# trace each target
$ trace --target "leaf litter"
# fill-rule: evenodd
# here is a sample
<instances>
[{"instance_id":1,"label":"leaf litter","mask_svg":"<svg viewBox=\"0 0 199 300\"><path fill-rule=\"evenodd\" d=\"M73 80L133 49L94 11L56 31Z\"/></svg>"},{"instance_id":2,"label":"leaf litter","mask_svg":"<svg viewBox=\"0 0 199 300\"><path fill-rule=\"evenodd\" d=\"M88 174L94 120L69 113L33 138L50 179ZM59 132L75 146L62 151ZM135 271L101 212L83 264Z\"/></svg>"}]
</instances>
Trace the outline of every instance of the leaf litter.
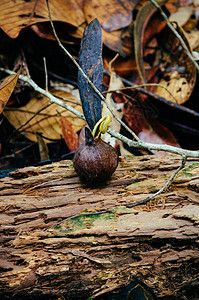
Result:
<instances>
[{"instance_id":1,"label":"leaf litter","mask_svg":"<svg viewBox=\"0 0 199 300\"><path fill-rule=\"evenodd\" d=\"M195 68L180 45L178 40L165 24L158 12L152 8L149 12L145 9L146 3L129 1L107 1L101 2L77 1L70 0L67 4L60 0L51 2L52 17L58 33L63 41L67 42L66 47L77 57L83 30L88 23L97 17L99 22L98 29L102 29L104 74L102 89L106 91L111 88L110 71L107 67L107 63L113 59L117 51L120 56L114 61L112 66L116 76L121 76L120 80L126 79L135 84L141 84L140 73L146 83L154 83L158 85L144 88L166 100L161 103L157 102L152 96L147 96L133 89L129 91L123 91L113 92L109 97L109 103L121 104L120 117L146 141L164 143L198 150L197 136L199 132L197 114L190 118L191 110L188 115L180 110L183 104L187 106L197 113L196 97L197 93L196 79L197 75ZM27 2L24 11L19 0L14 13L11 12L12 8L10 2L1 3L0 8L3 8L8 17L2 22L1 28L11 39L4 35L5 42L0 48L0 53L11 70L15 65L15 57L22 54L22 59L27 66L22 71L28 68L32 77L37 80L39 85L44 85L44 71L41 61L46 56L49 85L53 87L57 82L63 86L69 83L76 88L77 84L77 71L68 61L66 66L63 62L63 56L60 56L61 63L55 64L59 59L59 51L51 53L49 43L54 46L52 31L49 25L45 1L35 1L35 8L32 2ZM36 135L37 131L46 139L48 147L50 147L50 140L60 140L64 134L61 128L61 122L56 110L60 111L68 124L78 133L83 127L85 122L55 106L51 105L37 115L37 112L48 104L48 100L41 96L35 98L31 90L21 85L11 97L9 104L4 111L4 115L15 128L27 138L26 143L37 141ZM193 14L190 19L190 11L197 13L197 8L192 3L184 14L187 4L182 5L178 3L174 5L170 1L166 1L162 7L171 13L171 18L176 21L179 15L182 22L175 27L189 48L193 47L196 53L198 49L198 31ZM100 58L101 46L96 39L91 42L89 47L94 48L93 55L80 55L80 62L85 69L90 70L89 59L93 58L92 64L99 67L99 77L93 80L101 91L102 69L102 62ZM11 56L5 50L5 45L14 45L18 40L18 34L22 42L20 51ZM87 108L84 113L91 117L90 125L92 128L102 113L92 116ZM12 136L12 129L7 133L7 122L4 118L1 126L3 126L2 135ZM151 112L146 114L145 106L156 108L149 118ZM21 136L15 134L10 141L15 144ZM115 124L112 128L123 133L123 128ZM63 96L70 100L79 101L70 94ZM5 156L7 151L3 142L1 155ZM191 28L192 32L184 32L180 26ZM144 22L139 19L140 13L145 15ZM133 153L132 149L126 149L126 154ZM35 51L39 42L41 46L39 50ZM9 20L13 21L11 29ZM34 118L29 122L28 121L35 114ZM162 88L162 84L169 92ZM99 102L97 111L100 111ZM178 101L173 100L173 95ZM192 40L188 38L192 34ZM81 110L80 106L74 106ZM84 98L88 97L85 92ZM173 102L177 106L172 106Z\"/></svg>"}]
</instances>

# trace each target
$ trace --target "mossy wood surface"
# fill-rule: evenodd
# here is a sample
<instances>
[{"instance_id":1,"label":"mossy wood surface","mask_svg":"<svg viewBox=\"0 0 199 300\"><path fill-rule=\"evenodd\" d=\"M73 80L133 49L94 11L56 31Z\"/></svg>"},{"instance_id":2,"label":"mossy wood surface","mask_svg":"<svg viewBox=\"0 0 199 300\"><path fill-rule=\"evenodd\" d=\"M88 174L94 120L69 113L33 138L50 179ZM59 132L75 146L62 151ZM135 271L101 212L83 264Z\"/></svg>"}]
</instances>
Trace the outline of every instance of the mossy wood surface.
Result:
<instances>
[{"instance_id":1,"label":"mossy wood surface","mask_svg":"<svg viewBox=\"0 0 199 300\"><path fill-rule=\"evenodd\" d=\"M179 157L172 155L164 157L145 156L130 159L122 158L116 171L109 182L103 185L91 188L81 183L74 171L72 161L64 161L45 166L24 168L13 172L11 177L7 177L0 180L0 242L0 299L85 299L91 297L104 300L104 293L111 292L116 292L137 277L154 290L155 294L161 299L197 299L199 295L199 251L198 247L199 203L199 161L189 159L185 168L166 191L148 204L127 209L124 205L141 200L161 188L181 162ZM69 218L58 226L53 226L65 218Z\"/></svg>"}]
</instances>

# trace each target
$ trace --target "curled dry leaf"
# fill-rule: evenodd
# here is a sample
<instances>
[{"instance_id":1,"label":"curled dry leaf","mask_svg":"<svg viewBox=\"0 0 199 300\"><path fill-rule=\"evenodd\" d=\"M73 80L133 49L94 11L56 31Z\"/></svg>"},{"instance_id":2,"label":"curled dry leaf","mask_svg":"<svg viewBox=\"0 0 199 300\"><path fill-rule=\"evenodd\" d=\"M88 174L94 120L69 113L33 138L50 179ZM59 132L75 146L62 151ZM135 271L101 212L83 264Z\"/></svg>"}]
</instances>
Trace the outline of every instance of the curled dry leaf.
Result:
<instances>
[{"instance_id":1,"label":"curled dry leaf","mask_svg":"<svg viewBox=\"0 0 199 300\"><path fill-rule=\"evenodd\" d=\"M158 37L158 41L159 45L163 48L163 52L164 56L162 58L162 54L160 54L160 68L162 72L163 76L159 83L159 84L164 86L170 93L169 93L164 89L159 86L155 89L155 93L160 96L172 102L177 102L177 104L182 104L186 102L189 98L192 92L196 82L196 69L193 63L187 55L184 49L181 45L178 39L171 30L166 26ZM187 46L191 52L191 49L183 30L176 24L176 29L183 39Z\"/></svg>"},{"instance_id":2,"label":"curled dry leaf","mask_svg":"<svg viewBox=\"0 0 199 300\"><path fill-rule=\"evenodd\" d=\"M53 104L43 110L31 120L28 124L23 127L20 131L23 134L29 139L36 142L37 139L34 133L37 132L42 133L43 136L52 139L60 139L62 135L62 131L60 122L60 118L57 112L59 112L72 124L75 131L79 131L83 127L86 122L81 119L77 118L74 114L55 104ZM34 94L34 97L30 100L28 104L20 108L20 111L16 109L11 111L9 110L4 112L4 114L9 121L16 129L29 120L32 116L49 103L49 99L40 94ZM69 93L62 91L50 91L56 96L63 97L63 98L75 101L76 103L65 101L76 109L82 112L80 101L76 97Z\"/></svg>"},{"instance_id":3,"label":"curled dry leaf","mask_svg":"<svg viewBox=\"0 0 199 300\"><path fill-rule=\"evenodd\" d=\"M142 81L142 83L147 83L145 72L143 56L144 49L146 44L154 35L158 33L165 27L166 23L166 22L162 20L161 15L158 13L154 14L157 10L154 6L150 1L148 1L139 9L134 25L134 46L135 58L140 77ZM160 5L165 1L163 0L158 2Z\"/></svg>"},{"instance_id":4,"label":"curled dry leaf","mask_svg":"<svg viewBox=\"0 0 199 300\"><path fill-rule=\"evenodd\" d=\"M46 2L46 0L37 0L31 1L19 0L15 1L5 0L0 2L0 12L1 10L0 19L0 26L2 30L12 38L16 38L19 34L21 30L27 27L37 23L45 22L49 21L48 12ZM57 21L64 22L78 28L79 34L76 32L77 37L81 37L83 32L81 25L85 22L85 18L81 6L81 0L76 1L72 0L51 0L49 1L52 19L53 21Z\"/></svg>"},{"instance_id":5,"label":"curled dry leaf","mask_svg":"<svg viewBox=\"0 0 199 300\"><path fill-rule=\"evenodd\" d=\"M101 24L102 30L103 43L112 50L116 51L120 51L120 47L121 29L128 26L132 20L132 13L133 9L138 1L126 0L111 0L107 1L99 0L85 0L83 9L85 13L86 19L88 23L94 19L97 18Z\"/></svg>"},{"instance_id":6,"label":"curled dry leaf","mask_svg":"<svg viewBox=\"0 0 199 300\"><path fill-rule=\"evenodd\" d=\"M17 74L7 76L2 82L0 85L0 114L3 111L6 105L6 104L10 97L16 85L21 69L16 73Z\"/></svg>"},{"instance_id":7,"label":"curled dry leaf","mask_svg":"<svg viewBox=\"0 0 199 300\"><path fill-rule=\"evenodd\" d=\"M64 139L66 144L71 152L76 150L78 148L79 144L79 139L78 135L75 130L74 130L72 125L66 118L61 115L60 117L61 119L61 125L63 137Z\"/></svg>"}]
</instances>

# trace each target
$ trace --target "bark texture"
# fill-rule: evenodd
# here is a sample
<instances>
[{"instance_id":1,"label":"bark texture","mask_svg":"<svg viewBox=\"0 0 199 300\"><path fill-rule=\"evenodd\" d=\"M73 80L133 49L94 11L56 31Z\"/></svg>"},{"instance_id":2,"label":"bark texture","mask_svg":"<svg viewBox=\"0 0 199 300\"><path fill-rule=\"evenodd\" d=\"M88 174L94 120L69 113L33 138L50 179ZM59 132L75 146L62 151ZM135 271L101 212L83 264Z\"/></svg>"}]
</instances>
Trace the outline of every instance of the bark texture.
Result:
<instances>
[{"instance_id":1,"label":"bark texture","mask_svg":"<svg viewBox=\"0 0 199 300\"><path fill-rule=\"evenodd\" d=\"M0 239L1 243L0 254L0 299L86 299L90 297L104 299L107 292L117 292L136 278L142 281L150 287L160 299L197 299L199 295L199 251L198 247L199 203L199 160L188 160L185 168L166 191L148 204L127 209L126 205L143 199L155 192L164 185L172 173L181 164L180 157L169 155L164 157L152 156L137 157L130 159L122 158L116 171L108 183L92 188L80 182L74 171L72 161L64 161L50 165L20 169L11 173L11 177L7 177L0 180ZM55 225L66 218L63 223Z\"/></svg>"}]
</instances>

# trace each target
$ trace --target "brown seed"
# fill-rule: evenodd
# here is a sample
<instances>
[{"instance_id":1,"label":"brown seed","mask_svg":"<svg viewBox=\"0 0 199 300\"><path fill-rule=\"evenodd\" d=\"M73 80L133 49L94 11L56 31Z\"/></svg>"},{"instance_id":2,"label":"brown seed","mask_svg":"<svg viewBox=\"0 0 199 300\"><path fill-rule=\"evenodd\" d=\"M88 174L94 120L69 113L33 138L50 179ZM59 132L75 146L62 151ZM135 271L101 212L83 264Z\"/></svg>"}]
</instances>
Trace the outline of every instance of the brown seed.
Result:
<instances>
[{"instance_id":1,"label":"brown seed","mask_svg":"<svg viewBox=\"0 0 199 300\"><path fill-rule=\"evenodd\" d=\"M85 143L79 146L79 147L76 151L73 162L74 163L74 167L77 173L81 179L90 183L95 183L105 181L110 178L110 177L117 167L118 163L118 156L114 148L100 139L94 138L91 134L86 131Z\"/></svg>"}]
</instances>

